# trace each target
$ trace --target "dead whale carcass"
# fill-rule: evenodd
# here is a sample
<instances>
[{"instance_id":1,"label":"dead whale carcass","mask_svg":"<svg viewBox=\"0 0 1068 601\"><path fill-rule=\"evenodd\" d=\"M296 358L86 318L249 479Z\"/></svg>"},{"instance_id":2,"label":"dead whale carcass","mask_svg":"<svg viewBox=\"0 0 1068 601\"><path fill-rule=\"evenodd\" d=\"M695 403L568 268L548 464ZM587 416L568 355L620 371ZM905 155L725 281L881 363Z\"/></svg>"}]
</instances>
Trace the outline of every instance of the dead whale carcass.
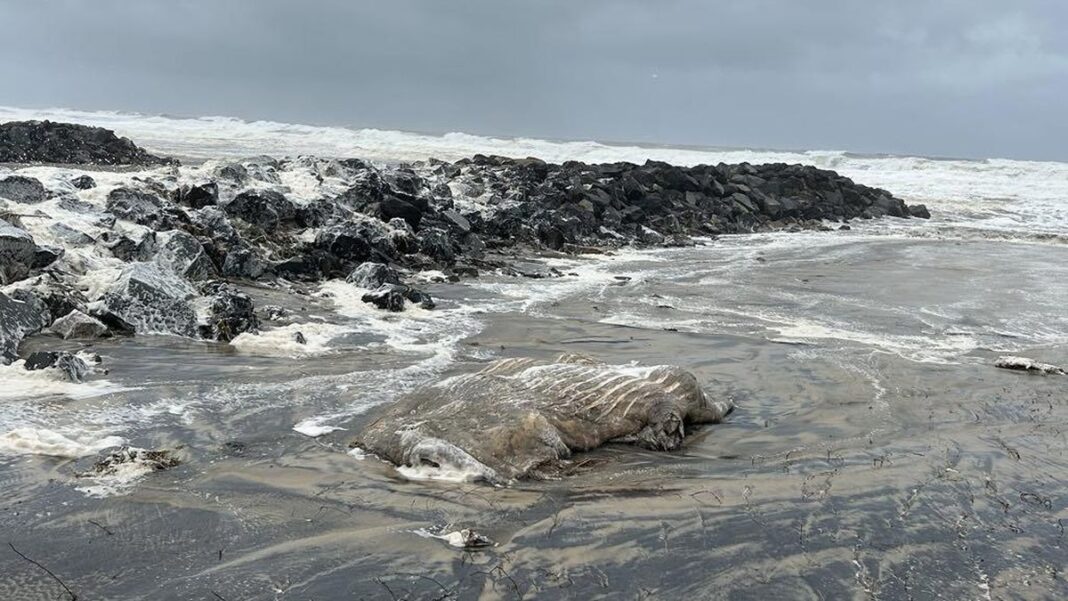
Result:
<instances>
[{"instance_id":1,"label":"dead whale carcass","mask_svg":"<svg viewBox=\"0 0 1068 601\"><path fill-rule=\"evenodd\" d=\"M496 361L479 371L449 378L418 390L384 409L353 445L391 461L410 475L501 483L528 476L539 467L570 456L574 452L590 450L611 441L629 442L654 450L675 450L682 445L686 424L718 423L733 407L731 400L710 401L692 373L673 365L646 368L614 366L597 362L587 357L568 354L548 363L531 359L508 359Z\"/></svg>"}]
</instances>

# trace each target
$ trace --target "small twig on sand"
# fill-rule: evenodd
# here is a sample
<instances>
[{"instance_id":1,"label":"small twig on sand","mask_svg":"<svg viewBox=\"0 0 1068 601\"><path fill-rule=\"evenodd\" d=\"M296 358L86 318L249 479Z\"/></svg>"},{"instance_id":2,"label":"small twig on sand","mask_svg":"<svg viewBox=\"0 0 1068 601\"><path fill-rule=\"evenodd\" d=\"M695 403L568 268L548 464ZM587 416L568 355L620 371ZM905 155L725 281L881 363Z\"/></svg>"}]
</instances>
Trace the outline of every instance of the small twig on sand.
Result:
<instances>
[{"instance_id":1,"label":"small twig on sand","mask_svg":"<svg viewBox=\"0 0 1068 601\"><path fill-rule=\"evenodd\" d=\"M379 578L374 578L373 581L384 587L391 597L394 601L398 600L395 594L389 586Z\"/></svg>"},{"instance_id":2,"label":"small twig on sand","mask_svg":"<svg viewBox=\"0 0 1068 601\"><path fill-rule=\"evenodd\" d=\"M44 571L54 579L66 592L70 597L71 601L77 601L78 597L59 577L46 567L40 563L28 557L16 549L13 544L9 542L8 544L12 551L14 552L23 559Z\"/></svg>"},{"instance_id":3,"label":"small twig on sand","mask_svg":"<svg viewBox=\"0 0 1068 601\"><path fill-rule=\"evenodd\" d=\"M227 600L216 592L215 591L211 591L212 595L217 599L220 601L227 601Z\"/></svg>"},{"instance_id":4,"label":"small twig on sand","mask_svg":"<svg viewBox=\"0 0 1068 601\"><path fill-rule=\"evenodd\" d=\"M93 520L88 520L88 524L89 523L103 530L109 536L115 534L110 529L103 525Z\"/></svg>"}]
</instances>

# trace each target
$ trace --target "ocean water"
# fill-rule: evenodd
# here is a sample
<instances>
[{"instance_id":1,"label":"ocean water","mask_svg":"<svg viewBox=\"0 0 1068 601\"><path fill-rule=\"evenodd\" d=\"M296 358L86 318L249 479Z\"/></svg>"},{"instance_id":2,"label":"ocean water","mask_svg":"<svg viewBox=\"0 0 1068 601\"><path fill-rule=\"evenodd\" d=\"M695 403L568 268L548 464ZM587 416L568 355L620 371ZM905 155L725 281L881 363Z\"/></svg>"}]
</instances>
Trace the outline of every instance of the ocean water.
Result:
<instances>
[{"instance_id":1,"label":"ocean water","mask_svg":"<svg viewBox=\"0 0 1068 601\"><path fill-rule=\"evenodd\" d=\"M1048 599L1068 596L1063 577L1068 513L1068 378L995 370L1000 355L1020 355L1068 366L1068 164L859 156L833 151L784 152L632 146L345 129L217 118L185 119L115 113L0 108L0 120L42 118L106 126L156 152L191 158L178 177L196 179L200 160L257 155L358 156L384 162L458 158L479 152L561 161L798 162L829 168L932 209L933 219L857 222L851 231L760 234L711 239L698 247L535 259L571 275L540 281L489 274L457 284L427 284L440 308L383 316L358 300L362 291L341 281L326 282L305 296L249 287L257 304L285 305L294 316L224 345L156 335L95 343L109 371L76 385L11 366L0 368L0 538L50 569L83 599L320 599L709 598ZM548 357L578 351L619 365L679 364L695 372L710 394L733 398L739 408L722 424L696 430L682 451L664 455L616 444L592 453L561 479L496 488L401 470L348 449L372 409L418 386L505 356ZM59 583L17 555L0 550L0 599L62 599ZM104 449L123 443L142 448L173 448L184 463L173 470L89 474ZM74 248L69 259L86 267L85 287L99 286L118 265ZM330 189L295 170L285 173L279 189L307 201ZM110 188L142 173L93 172L101 187L78 196L98 206ZM76 168L2 166L59 187ZM474 528L497 543L477 553L450 545L461 528ZM39 207L51 220L91 229L50 200ZM26 341L26 350L83 347L42 336ZM38 223L26 225L45 242L50 230ZM309 343L291 342L299 330Z\"/></svg>"}]
</instances>

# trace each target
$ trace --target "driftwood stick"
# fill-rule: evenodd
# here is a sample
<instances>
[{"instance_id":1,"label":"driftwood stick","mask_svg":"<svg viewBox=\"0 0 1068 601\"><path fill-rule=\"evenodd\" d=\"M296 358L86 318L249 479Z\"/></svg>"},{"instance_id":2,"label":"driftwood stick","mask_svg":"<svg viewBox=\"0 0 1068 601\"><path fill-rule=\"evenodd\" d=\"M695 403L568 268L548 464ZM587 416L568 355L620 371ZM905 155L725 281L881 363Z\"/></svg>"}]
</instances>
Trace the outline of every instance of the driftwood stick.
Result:
<instances>
[{"instance_id":1,"label":"driftwood stick","mask_svg":"<svg viewBox=\"0 0 1068 601\"><path fill-rule=\"evenodd\" d=\"M71 601L77 601L78 597L56 574L40 563L30 558L15 548L13 544L9 542L8 544L12 551L25 560L41 569L54 579L66 592L70 597Z\"/></svg>"}]
</instances>

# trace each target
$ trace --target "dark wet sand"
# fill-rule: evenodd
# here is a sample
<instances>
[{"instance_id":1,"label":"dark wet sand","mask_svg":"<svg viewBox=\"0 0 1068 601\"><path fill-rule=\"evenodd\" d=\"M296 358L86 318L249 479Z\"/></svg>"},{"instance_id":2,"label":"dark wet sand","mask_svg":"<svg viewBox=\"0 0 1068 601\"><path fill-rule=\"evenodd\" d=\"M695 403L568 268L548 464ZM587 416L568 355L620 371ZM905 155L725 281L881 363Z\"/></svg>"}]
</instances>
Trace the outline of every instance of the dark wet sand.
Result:
<instances>
[{"instance_id":1,"label":"dark wet sand","mask_svg":"<svg viewBox=\"0 0 1068 601\"><path fill-rule=\"evenodd\" d=\"M563 299L554 320L516 313L487 317L487 328L463 344L468 351L450 371L470 370L483 355L549 357L564 351L585 353L614 362L678 363L694 371L713 395L732 395L739 406L724 424L696 430L681 453L652 453L617 444L577 457L572 472L554 480L497 488L474 484L408 481L374 457L359 461L345 454L348 441L367 415L354 416L340 431L314 440L290 431L305 406L314 392L269 387L219 413L199 412L187 422L153 430L146 440L158 446L185 445L185 465L147 477L127 495L89 500L70 486L72 463L33 456L4 462L0 475L0 539L54 571L82 599L675 599L1052 599L1066 597L1068 482L1068 380L992 369L997 353L977 347L964 362L921 363L890 353L775 342L759 335L673 331L598 323L613 301L602 299ZM231 368L235 382L282 382L307 374L344 373L359 361L373 366L390 358L361 355L301 361L235 359L193 343L145 344L123 361L112 361L114 379L150 378L165 361L192 374ZM7 549L0 549L0 599L63 599L60 584ZM500 544L469 553L412 531L474 527ZM182 379L179 396L217 393L208 385L171 374L159 380ZM1068 363L1065 348L1043 347L1045 360ZM796 266L783 266L782 277L795 275ZM359 395L358 386L334 395Z\"/></svg>"}]
</instances>

